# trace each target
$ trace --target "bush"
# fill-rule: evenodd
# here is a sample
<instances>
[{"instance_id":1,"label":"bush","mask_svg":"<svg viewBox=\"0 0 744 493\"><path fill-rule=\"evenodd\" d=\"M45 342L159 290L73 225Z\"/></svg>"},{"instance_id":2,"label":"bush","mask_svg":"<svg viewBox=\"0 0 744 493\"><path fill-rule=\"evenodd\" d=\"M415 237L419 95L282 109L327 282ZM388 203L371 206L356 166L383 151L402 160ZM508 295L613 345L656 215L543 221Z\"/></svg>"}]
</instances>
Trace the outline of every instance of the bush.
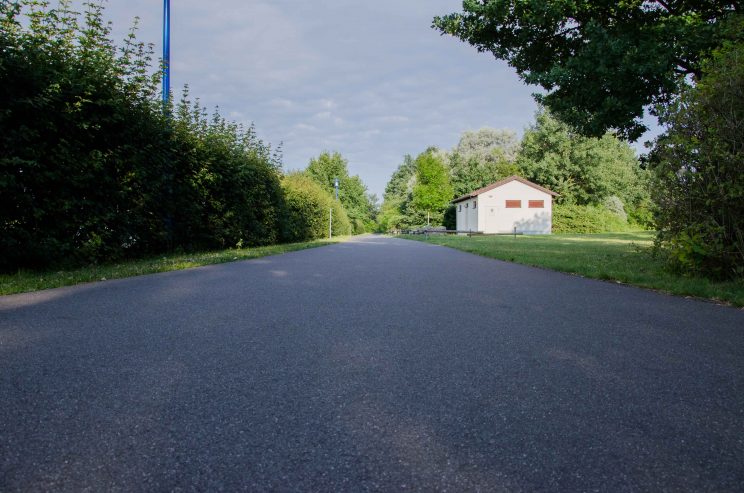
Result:
<instances>
[{"instance_id":1,"label":"bush","mask_svg":"<svg viewBox=\"0 0 744 493\"><path fill-rule=\"evenodd\" d=\"M357 218L353 218L355 219L350 219L351 226L352 228L352 232L354 235L363 234L367 232L367 227L366 223L363 219Z\"/></svg>"},{"instance_id":2,"label":"bush","mask_svg":"<svg viewBox=\"0 0 744 493\"><path fill-rule=\"evenodd\" d=\"M454 204L450 204L444 213L443 222L443 226L447 229L452 230L456 230L456 207Z\"/></svg>"},{"instance_id":3,"label":"bush","mask_svg":"<svg viewBox=\"0 0 744 493\"><path fill-rule=\"evenodd\" d=\"M205 249L271 243L278 239L281 193L278 174L278 160L250 128L246 131L216 115L207 122L202 108L189 102L187 92L179 105L164 111L158 92L158 75L149 74L152 53L131 34L120 52L113 46L100 4L89 2L82 23L66 1L53 10L44 2L0 2L0 271L114 260L151 254L171 249Z\"/></svg>"},{"instance_id":4,"label":"bush","mask_svg":"<svg viewBox=\"0 0 744 493\"><path fill-rule=\"evenodd\" d=\"M610 212L616 215L621 219L626 222L628 217L623 203L621 199L617 196L613 195L605 198L602 202L602 206Z\"/></svg>"},{"instance_id":5,"label":"bush","mask_svg":"<svg viewBox=\"0 0 744 493\"><path fill-rule=\"evenodd\" d=\"M604 206L590 205L560 204L554 204L553 209L553 214L552 231L555 233L584 233L582 234L609 232L620 232L630 230L628 223L616 214L607 210Z\"/></svg>"},{"instance_id":6,"label":"bush","mask_svg":"<svg viewBox=\"0 0 744 493\"><path fill-rule=\"evenodd\" d=\"M634 229L640 229L651 230L655 229L653 206L650 200L644 200L635 206L630 208L627 213L629 222Z\"/></svg>"},{"instance_id":7,"label":"bush","mask_svg":"<svg viewBox=\"0 0 744 493\"><path fill-rule=\"evenodd\" d=\"M657 245L659 251L666 253L671 266L684 273L705 275L714 278L744 278L744 123L744 39L744 16L733 18L730 27L735 39L727 43L704 65L703 77L696 87L688 89L664 116L669 130L657 140L651 160L655 177L654 195L658 230Z\"/></svg>"},{"instance_id":8,"label":"bush","mask_svg":"<svg viewBox=\"0 0 744 493\"><path fill-rule=\"evenodd\" d=\"M282 240L288 242L298 242L328 237L329 227L329 210L333 208L333 225L332 229L334 235L349 235L353 231L348 217L341 204L337 201L317 183L304 174L297 172L285 176L281 183L284 194L284 205L282 217Z\"/></svg>"}]
</instances>

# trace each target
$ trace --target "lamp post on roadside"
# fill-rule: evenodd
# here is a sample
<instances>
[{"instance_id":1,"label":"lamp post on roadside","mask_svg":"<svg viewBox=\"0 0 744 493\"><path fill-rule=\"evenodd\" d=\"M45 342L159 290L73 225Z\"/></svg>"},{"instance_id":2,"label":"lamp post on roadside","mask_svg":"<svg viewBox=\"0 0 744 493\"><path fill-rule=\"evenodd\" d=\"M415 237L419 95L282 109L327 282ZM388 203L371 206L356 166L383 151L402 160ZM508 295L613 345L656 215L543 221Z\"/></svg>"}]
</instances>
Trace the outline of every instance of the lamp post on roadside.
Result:
<instances>
[{"instance_id":1,"label":"lamp post on roadside","mask_svg":"<svg viewBox=\"0 0 744 493\"><path fill-rule=\"evenodd\" d=\"M333 238L332 237L332 223L333 219L332 206L329 210L329 239ZM334 181L335 197L336 201L338 201L339 179L335 176Z\"/></svg>"},{"instance_id":2,"label":"lamp post on roadside","mask_svg":"<svg viewBox=\"0 0 744 493\"><path fill-rule=\"evenodd\" d=\"M170 95L170 0L164 0L163 11L163 68L162 91L162 100L165 108L168 104Z\"/></svg>"}]
</instances>

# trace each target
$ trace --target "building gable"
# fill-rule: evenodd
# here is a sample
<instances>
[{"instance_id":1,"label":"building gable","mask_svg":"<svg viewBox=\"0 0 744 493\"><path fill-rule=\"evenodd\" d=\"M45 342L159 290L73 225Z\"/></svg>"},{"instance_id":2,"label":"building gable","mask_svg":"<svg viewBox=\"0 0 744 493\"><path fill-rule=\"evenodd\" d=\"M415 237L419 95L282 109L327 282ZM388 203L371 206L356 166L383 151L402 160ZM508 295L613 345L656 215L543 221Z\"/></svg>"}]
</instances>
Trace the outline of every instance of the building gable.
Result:
<instances>
[{"instance_id":1,"label":"building gable","mask_svg":"<svg viewBox=\"0 0 744 493\"><path fill-rule=\"evenodd\" d=\"M457 198L452 201L453 204L476 197L486 192L490 191L514 181L516 181L550 195L553 196L558 196L558 194L546 188L536 184L517 175L514 175L481 188L470 193Z\"/></svg>"}]
</instances>

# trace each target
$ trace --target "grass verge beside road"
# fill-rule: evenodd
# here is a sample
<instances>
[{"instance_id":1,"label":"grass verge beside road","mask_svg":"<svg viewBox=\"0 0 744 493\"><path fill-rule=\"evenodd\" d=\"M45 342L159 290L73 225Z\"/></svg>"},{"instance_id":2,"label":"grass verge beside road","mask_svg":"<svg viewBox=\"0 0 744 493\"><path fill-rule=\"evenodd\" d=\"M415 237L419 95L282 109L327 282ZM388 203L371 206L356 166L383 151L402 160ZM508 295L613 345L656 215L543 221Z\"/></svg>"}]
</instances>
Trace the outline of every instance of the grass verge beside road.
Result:
<instances>
[{"instance_id":1,"label":"grass verge beside road","mask_svg":"<svg viewBox=\"0 0 744 493\"><path fill-rule=\"evenodd\" d=\"M631 232L627 233L586 234L559 234L543 236L460 236L430 235L428 239L418 235L408 235L403 238L429 242L493 258L570 273L592 278L621 282L674 294L704 298L737 306L744 307L744 281L715 282L707 279L677 275L666 270L661 260L651 255L654 234L650 232Z\"/></svg>"},{"instance_id":2,"label":"grass verge beside road","mask_svg":"<svg viewBox=\"0 0 744 493\"><path fill-rule=\"evenodd\" d=\"M169 254L143 259L124 261L118 263L102 265L92 265L72 270L56 270L43 272L21 271L14 274L0 274L0 295L14 294L90 282L129 277L147 274L178 270L214 264L251 259L333 244L343 241L349 237L340 237L330 240L326 239L307 242L273 245L253 248L233 249L209 252Z\"/></svg>"}]
</instances>

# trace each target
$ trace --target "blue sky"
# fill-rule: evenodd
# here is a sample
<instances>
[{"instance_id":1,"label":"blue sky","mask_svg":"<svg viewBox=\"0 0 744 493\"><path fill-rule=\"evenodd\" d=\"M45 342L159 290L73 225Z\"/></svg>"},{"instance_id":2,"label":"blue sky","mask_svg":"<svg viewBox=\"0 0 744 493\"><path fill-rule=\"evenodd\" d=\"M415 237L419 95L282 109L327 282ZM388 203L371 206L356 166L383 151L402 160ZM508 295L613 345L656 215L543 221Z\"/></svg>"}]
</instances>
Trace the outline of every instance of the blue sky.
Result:
<instances>
[{"instance_id":1,"label":"blue sky","mask_svg":"<svg viewBox=\"0 0 744 493\"><path fill-rule=\"evenodd\" d=\"M452 37L442 37L430 27L433 16L461 10L461 0L381 0L354 2L347 0L300 1L296 0L172 0L172 84L176 92L188 82L192 94L210 109L217 105L226 118L245 123L255 122L259 136L272 144L283 143L284 165L286 170L302 168L323 150L338 151L349 160L350 173L359 175L371 191L381 196L388 178L406 153L416 154L433 145L446 149L454 147L463 131L484 127L511 128L520 134L533 118L536 106L530 94L536 89L523 85L510 67ZM159 55L161 48L162 0L109 0L106 11L114 26L114 37L120 41L136 15L141 18L140 40L155 43Z\"/></svg>"}]
</instances>

